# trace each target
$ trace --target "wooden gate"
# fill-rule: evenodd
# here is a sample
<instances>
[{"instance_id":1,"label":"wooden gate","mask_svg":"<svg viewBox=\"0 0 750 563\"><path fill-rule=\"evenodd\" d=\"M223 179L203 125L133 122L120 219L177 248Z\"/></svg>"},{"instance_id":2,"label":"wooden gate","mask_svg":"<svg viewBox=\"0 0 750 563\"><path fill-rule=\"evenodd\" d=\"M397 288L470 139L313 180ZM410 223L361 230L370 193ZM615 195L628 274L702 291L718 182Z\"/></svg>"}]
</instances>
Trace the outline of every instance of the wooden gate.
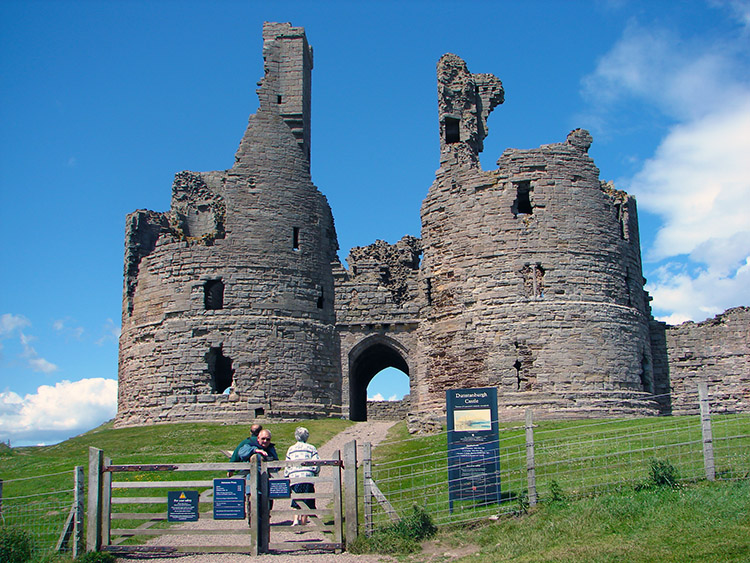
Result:
<instances>
[{"instance_id":1,"label":"wooden gate","mask_svg":"<svg viewBox=\"0 0 750 563\"><path fill-rule=\"evenodd\" d=\"M346 531L349 542L357 536L356 443L351 442L345 446L343 462L338 451L331 460L260 462L256 459L249 463L209 463L115 464L96 448L90 448L88 500L87 547L89 551L105 550L116 553L239 552L253 554L306 549L340 551L344 549L342 500L346 503ZM248 473L248 505L245 520L214 520L214 478L224 478L227 471L244 471ZM315 494L291 494L290 498L274 499L273 510L269 505L269 495L272 484L277 491L276 475L283 475L284 466L301 464L321 467L320 475L315 477ZM197 521L183 522L169 522L167 490L197 496ZM290 510L290 501L299 497L316 499L317 510ZM310 516L310 526L291 527L293 514ZM188 473L188 477L176 481L173 476ZM129 475L123 480L115 480L116 474ZM150 539L145 545L140 541L144 537Z\"/></svg>"}]
</instances>

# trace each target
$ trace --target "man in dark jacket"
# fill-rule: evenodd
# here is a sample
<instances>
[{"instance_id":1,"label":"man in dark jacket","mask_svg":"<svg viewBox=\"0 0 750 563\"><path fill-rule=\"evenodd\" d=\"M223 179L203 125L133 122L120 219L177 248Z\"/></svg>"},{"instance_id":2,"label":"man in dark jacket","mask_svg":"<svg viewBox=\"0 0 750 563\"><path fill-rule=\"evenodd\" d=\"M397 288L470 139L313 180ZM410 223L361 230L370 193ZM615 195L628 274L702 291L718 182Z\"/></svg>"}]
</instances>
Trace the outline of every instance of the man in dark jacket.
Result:
<instances>
[{"instance_id":1,"label":"man in dark jacket","mask_svg":"<svg viewBox=\"0 0 750 563\"><path fill-rule=\"evenodd\" d=\"M258 447L258 438L259 434L263 429L262 425L257 423L253 423L250 428L250 436L239 443L233 452L230 458L229 462L240 462L249 461L250 457ZM228 471L228 477L232 477L234 473L233 471Z\"/></svg>"}]
</instances>

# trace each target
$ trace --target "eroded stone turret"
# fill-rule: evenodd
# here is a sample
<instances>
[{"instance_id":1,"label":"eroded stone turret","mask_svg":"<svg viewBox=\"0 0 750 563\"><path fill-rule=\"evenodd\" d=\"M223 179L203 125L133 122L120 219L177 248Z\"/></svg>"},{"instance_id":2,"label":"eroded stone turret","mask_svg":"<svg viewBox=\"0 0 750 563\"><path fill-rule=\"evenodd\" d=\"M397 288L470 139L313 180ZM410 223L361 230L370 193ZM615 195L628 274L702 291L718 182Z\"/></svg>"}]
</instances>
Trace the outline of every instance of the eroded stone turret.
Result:
<instances>
[{"instance_id":1,"label":"eroded stone turret","mask_svg":"<svg viewBox=\"0 0 750 563\"><path fill-rule=\"evenodd\" d=\"M441 57L437 65L438 101L441 147L441 161L449 162L452 157L457 162L472 164L478 163L478 155L483 149L483 141L488 133L487 118L495 107L504 102L504 89L499 79L490 74L471 74L464 61L456 55L446 54Z\"/></svg>"},{"instance_id":2,"label":"eroded stone turret","mask_svg":"<svg viewBox=\"0 0 750 563\"><path fill-rule=\"evenodd\" d=\"M170 421L199 420L243 421L261 416L282 417L322 416L341 413L341 389L338 340L335 330L333 274L331 268L338 247L330 206L309 179L311 51L303 29L286 23L266 23L263 32L264 75L257 90L261 107L250 117L231 169L212 172L181 172L175 175L169 212L137 211L127 217L123 323L120 345L118 425Z\"/></svg>"}]
</instances>

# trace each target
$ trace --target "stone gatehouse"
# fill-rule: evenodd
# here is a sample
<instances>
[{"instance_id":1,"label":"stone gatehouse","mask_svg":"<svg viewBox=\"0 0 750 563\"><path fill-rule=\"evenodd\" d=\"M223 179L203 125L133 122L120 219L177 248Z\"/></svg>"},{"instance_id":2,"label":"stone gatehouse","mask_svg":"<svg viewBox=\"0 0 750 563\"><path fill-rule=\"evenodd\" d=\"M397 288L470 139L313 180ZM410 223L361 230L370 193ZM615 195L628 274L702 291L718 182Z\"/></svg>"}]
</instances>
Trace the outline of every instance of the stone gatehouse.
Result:
<instances>
[{"instance_id":1,"label":"stone gatehouse","mask_svg":"<svg viewBox=\"0 0 750 563\"><path fill-rule=\"evenodd\" d=\"M117 424L121 426L168 421L249 421L259 417L286 418L342 416L361 421L368 417L366 386L381 369L394 366L410 376L410 397L399 407L370 409L375 416L402 416L407 408L414 425L441 417L446 388L497 386L502 418L517 418L530 405L542 416L573 417L687 412L697 380L707 380L728 410L750 409L749 308L738 308L703 323L669 327L652 319L642 273L635 199L602 179L588 152L592 139L588 132L576 129L560 142L529 150L506 149L491 172L482 170L479 161L490 112L505 100L502 83L492 74L472 74L459 56L443 55L437 67L441 165L422 205L422 238L406 237L392 245L381 241L350 251L346 269L337 258L338 243L330 206L310 178L310 108L313 56L303 28L268 22L263 27L264 76L258 84L259 110L251 116L231 169L211 172L176 173L169 212L137 211L127 216Z\"/></svg>"}]
</instances>

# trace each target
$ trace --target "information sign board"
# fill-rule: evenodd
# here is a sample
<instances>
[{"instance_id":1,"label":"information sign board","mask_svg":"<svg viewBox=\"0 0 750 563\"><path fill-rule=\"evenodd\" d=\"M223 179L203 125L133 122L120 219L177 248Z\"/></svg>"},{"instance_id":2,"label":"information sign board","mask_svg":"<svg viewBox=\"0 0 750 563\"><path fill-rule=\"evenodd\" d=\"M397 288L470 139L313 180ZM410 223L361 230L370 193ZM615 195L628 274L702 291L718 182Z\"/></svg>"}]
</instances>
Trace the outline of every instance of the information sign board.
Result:
<instances>
[{"instance_id":1,"label":"information sign board","mask_svg":"<svg viewBox=\"0 0 750 563\"><path fill-rule=\"evenodd\" d=\"M218 478L213 480L213 519L245 519L245 478Z\"/></svg>"},{"instance_id":2,"label":"information sign board","mask_svg":"<svg viewBox=\"0 0 750 563\"><path fill-rule=\"evenodd\" d=\"M197 521L199 517L198 511L199 495L198 491L168 491L168 511L167 513L169 522L186 522Z\"/></svg>"},{"instance_id":3,"label":"information sign board","mask_svg":"<svg viewBox=\"0 0 750 563\"><path fill-rule=\"evenodd\" d=\"M452 513L454 501L469 500L482 504L500 502L501 496L498 439L497 388L475 388L470 389L446 390L446 403L448 439L449 508Z\"/></svg>"},{"instance_id":4,"label":"information sign board","mask_svg":"<svg viewBox=\"0 0 750 563\"><path fill-rule=\"evenodd\" d=\"M291 494L290 479L269 479L269 498L273 499L278 498L290 498Z\"/></svg>"}]
</instances>

